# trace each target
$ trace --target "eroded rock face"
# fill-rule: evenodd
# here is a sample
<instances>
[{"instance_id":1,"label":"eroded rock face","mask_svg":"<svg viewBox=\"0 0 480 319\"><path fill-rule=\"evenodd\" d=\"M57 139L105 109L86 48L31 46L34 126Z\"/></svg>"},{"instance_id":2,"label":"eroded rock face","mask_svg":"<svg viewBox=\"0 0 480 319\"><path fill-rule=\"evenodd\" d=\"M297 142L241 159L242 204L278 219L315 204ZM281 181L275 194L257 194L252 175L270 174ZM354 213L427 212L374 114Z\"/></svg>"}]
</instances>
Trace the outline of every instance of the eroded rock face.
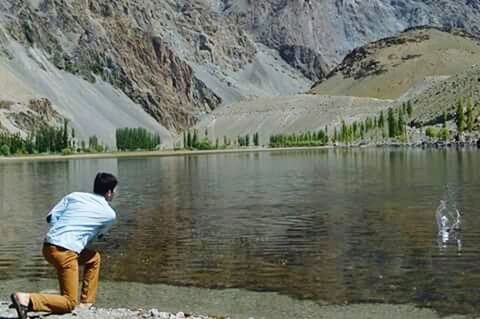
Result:
<instances>
[{"instance_id":1,"label":"eroded rock face","mask_svg":"<svg viewBox=\"0 0 480 319\"><path fill-rule=\"evenodd\" d=\"M251 59L255 52L255 47L241 30L233 25L221 28L223 17L216 15L203 1L163 1L91 0L71 1L49 0L36 1L20 0L7 0L9 15L2 18L10 36L25 45L40 47L45 50L56 67L78 75L94 83L97 76L121 89L134 101L138 103L161 124L174 131L190 126L196 121L196 114L213 110L222 100L196 78L188 62L211 63L235 70Z\"/></svg>"},{"instance_id":2,"label":"eroded rock face","mask_svg":"<svg viewBox=\"0 0 480 319\"><path fill-rule=\"evenodd\" d=\"M18 132L25 136L30 134L35 130L44 127L57 127L63 125L64 117L56 111L51 102L48 98L37 98L35 99L31 99L26 103L9 101L7 100L0 100L0 123L4 123L0 127L0 131Z\"/></svg>"},{"instance_id":3,"label":"eroded rock face","mask_svg":"<svg viewBox=\"0 0 480 319\"><path fill-rule=\"evenodd\" d=\"M42 49L57 68L74 74L92 82L103 79L119 89L172 132L177 132L196 123L200 116L213 110L224 101L233 101L262 95L251 91L242 82L264 89L274 87L268 94L281 95L285 90L278 89L300 83L321 80L334 69L351 50L376 40L394 35L407 28L422 25L462 28L474 34L480 34L480 9L478 1L428 0L374 0L368 1L348 0L79 0L2 0L0 4L0 58L8 58L16 53L8 51L8 42L14 40L26 46ZM275 61L283 59L296 69L293 76L281 78L281 74L293 73ZM264 46L278 51L278 55L265 55ZM366 67L372 72L382 72L373 64ZM357 78L363 76L357 72L352 75ZM273 79L288 85L278 85Z\"/></svg>"}]
</instances>

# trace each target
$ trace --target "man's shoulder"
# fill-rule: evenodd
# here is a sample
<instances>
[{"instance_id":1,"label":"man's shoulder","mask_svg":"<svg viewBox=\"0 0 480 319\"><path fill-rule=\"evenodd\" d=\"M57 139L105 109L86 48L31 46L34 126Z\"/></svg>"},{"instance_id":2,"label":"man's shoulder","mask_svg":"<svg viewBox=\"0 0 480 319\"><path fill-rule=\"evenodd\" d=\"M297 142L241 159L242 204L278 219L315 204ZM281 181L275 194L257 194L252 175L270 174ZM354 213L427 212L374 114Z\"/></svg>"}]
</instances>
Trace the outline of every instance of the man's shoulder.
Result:
<instances>
[{"instance_id":1,"label":"man's shoulder","mask_svg":"<svg viewBox=\"0 0 480 319\"><path fill-rule=\"evenodd\" d=\"M95 194L86 192L72 192L67 195L64 197L73 198L90 197Z\"/></svg>"}]
</instances>

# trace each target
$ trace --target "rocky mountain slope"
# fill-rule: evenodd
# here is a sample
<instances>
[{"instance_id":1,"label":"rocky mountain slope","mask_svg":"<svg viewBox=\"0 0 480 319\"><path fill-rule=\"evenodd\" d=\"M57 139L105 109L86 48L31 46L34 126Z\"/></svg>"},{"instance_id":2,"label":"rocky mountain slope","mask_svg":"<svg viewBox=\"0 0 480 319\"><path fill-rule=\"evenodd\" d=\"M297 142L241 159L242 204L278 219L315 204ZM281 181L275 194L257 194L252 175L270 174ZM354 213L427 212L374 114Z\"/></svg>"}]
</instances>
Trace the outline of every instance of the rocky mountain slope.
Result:
<instances>
[{"instance_id":1,"label":"rocky mountain slope","mask_svg":"<svg viewBox=\"0 0 480 319\"><path fill-rule=\"evenodd\" d=\"M408 28L426 25L451 28L462 28L474 34L480 34L480 5L478 1L424 0L405 0L401 1L383 0L360 1L356 0L277 0L263 1L236 0L223 0L223 11L234 18L248 31L255 35L256 40L278 50L289 63L301 69L305 75L312 79L320 79L337 64L353 49L373 41L391 36Z\"/></svg>"},{"instance_id":2,"label":"rocky mountain slope","mask_svg":"<svg viewBox=\"0 0 480 319\"><path fill-rule=\"evenodd\" d=\"M448 76L470 69L471 65L480 63L480 39L459 31L447 32L432 28L421 28L407 31L397 36L380 40L353 50L326 78L312 87L311 94L344 95L393 99L398 98L417 83L429 77Z\"/></svg>"},{"instance_id":3,"label":"rocky mountain slope","mask_svg":"<svg viewBox=\"0 0 480 319\"><path fill-rule=\"evenodd\" d=\"M118 89L130 100L129 104L137 104L140 114L142 108L151 117L173 133L192 125L201 114L208 113L223 101L236 100L248 95L274 95L305 90L311 83L285 63L279 63L278 54L266 48L255 45L243 30L212 10L209 3L202 1L123 1L87 0L70 2L51 0L5 0L0 3L0 59L10 77L23 84L36 97L49 98L63 116L69 117L79 129L88 123L75 116L65 100L60 99L58 95L39 83L52 81L50 77L43 75L43 79L24 70L25 65L37 65L50 75L68 77L68 73L76 76L85 86L89 83ZM81 99L73 103L78 112L86 101ZM17 55L26 55L25 61L18 61ZM108 104L119 104L107 96ZM80 85L71 83L72 88ZM57 70L49 69L50 64Z\"/></svg>"},{"instance_id":4,"label":"rocky mountain slope","mask_svg":"<svg viewBox=\"0 0 480 319\"><path fill-rule=\"evenodd\" d=\"M96 133L111 145L115 127L143 126L161 133L165 142L184 129L192 126L220 106L260 97L285 96L307 91L313 81L324 78L352 49L378 39L394 35L408 27L427 25L462 28L479 35L480 6L477 2L444 0L432 1L408 0L403 1L377 0L369 1L347 0L274 0L262 1L240 0L88 0L72 1L50 0L2 0L0 4L0 72L21 87L22 94L6 95L19 87L12 84L7 90L0 90L0 100L28 107L30 99L48 99L54 110L62 117L69 118L79 133L85 137ZM24 132L28 129L13 120L15 115L1 117L2 128ZM101 123L108 123L100 132Z\"/></svg>"}]
</instances>

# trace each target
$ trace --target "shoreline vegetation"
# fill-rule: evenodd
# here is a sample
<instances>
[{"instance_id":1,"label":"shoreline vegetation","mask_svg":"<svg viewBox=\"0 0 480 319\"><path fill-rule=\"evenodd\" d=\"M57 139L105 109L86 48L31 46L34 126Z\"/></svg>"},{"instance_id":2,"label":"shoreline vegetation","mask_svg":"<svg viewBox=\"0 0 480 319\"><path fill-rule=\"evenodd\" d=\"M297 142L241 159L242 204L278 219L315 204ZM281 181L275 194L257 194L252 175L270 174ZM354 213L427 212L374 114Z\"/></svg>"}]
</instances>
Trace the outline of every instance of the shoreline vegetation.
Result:
<instances>
[{"instance_id":1,"label":"shoreline vegetation","mask_svg":"<svg viewBox=\"0 0 480 319\"><path fill-rule=\"evenodd\" d=\"M343 149L366 148L378 148L382 147L389 148L415 148L430 149L453 148L480 148L480 140L476 141L462 142L426 141L415 143L402 143L396 142L372 143L340 144L333 144L309 146L270 147L264 147L260 146L256 147L224 149L194 150L179 149L175 150L131 151L120 152L122 151L95 153L80 153L64 155L65 154L27 154L12 156L0 156L0 162L33 161L67 160L84 159L132 158L139 157L170 157L179 156L204 155L241 153L272 152L293 151L323 149Z\"/></svg>"},{"instance_id":2,"label":"shoreline vegetation","mask_svg":"<svg viewBox=\"0 0 480 319\"><path fill-rule=\"evenodd\" d=\"M159 135L144 128L120 128L115 131L116 146L114 151L105 145L94 135L89 137L87 142L76 138L74 129L68 127L69 121L65 120L63 127L44 127L34 130L27 137L6 132L0 133L0 161L11 160L42 160L100 158L197 155L217 153L258 152L278 150L296 150L316 148L357 147L402 147L456 147L475 146L480 148L480 101L474 103L472 98L459 97L455 107L451 108L450 113L445 111L432 122L426 123L418 122L414 117L414 106L410 100L396 107L391 107L374 116L368 116L364 119L348 122L341 120L340 124L330 127L326 125L323 129L293 133L273 134L268 137L268 143L261 143L259 133L241 135L234 138L225 136L221 139L217 135L213 143L206 128L202 135L197 129L183 131L172 149L161 149L162 142Z\"/></svg>"}]
</instances>

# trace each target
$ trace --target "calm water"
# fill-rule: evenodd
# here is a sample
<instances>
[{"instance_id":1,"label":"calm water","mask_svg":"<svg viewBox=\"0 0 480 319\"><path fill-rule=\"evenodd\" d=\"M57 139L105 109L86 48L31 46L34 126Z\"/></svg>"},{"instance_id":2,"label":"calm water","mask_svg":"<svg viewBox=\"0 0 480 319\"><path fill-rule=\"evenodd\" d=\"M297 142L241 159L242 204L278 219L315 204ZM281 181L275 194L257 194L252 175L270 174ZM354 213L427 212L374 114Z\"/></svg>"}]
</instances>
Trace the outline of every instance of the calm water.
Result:
<instances>
[{"instance_id":1,"label":"calm water","mask_svg":"<svg viewBox=\"0 0 480 319\"><path fill-rule=\"evenodd\" d=\"M53 276L52 269L40 255L41 244L46 228L44 217L52 205L70 191L89 190L95 173L102 169L117 174L120 180L119 193L113 204L120 219L107 240L96 245L104 251L102 274L104 279L215 288L240 288L259 291L274 291L297 298L336 304L367 302L408 303L431 307L443 313L479 313L480 284L480 152L473 150L400 150L367 149L363 150L320 150L159 158L85 160L0 163L0 280L24 277L33 279ZM441 198L446 198L463 212L464 226L460 235L461 247L455 243L438 244L434 214Z\"/></svg>"}]
</instances>

